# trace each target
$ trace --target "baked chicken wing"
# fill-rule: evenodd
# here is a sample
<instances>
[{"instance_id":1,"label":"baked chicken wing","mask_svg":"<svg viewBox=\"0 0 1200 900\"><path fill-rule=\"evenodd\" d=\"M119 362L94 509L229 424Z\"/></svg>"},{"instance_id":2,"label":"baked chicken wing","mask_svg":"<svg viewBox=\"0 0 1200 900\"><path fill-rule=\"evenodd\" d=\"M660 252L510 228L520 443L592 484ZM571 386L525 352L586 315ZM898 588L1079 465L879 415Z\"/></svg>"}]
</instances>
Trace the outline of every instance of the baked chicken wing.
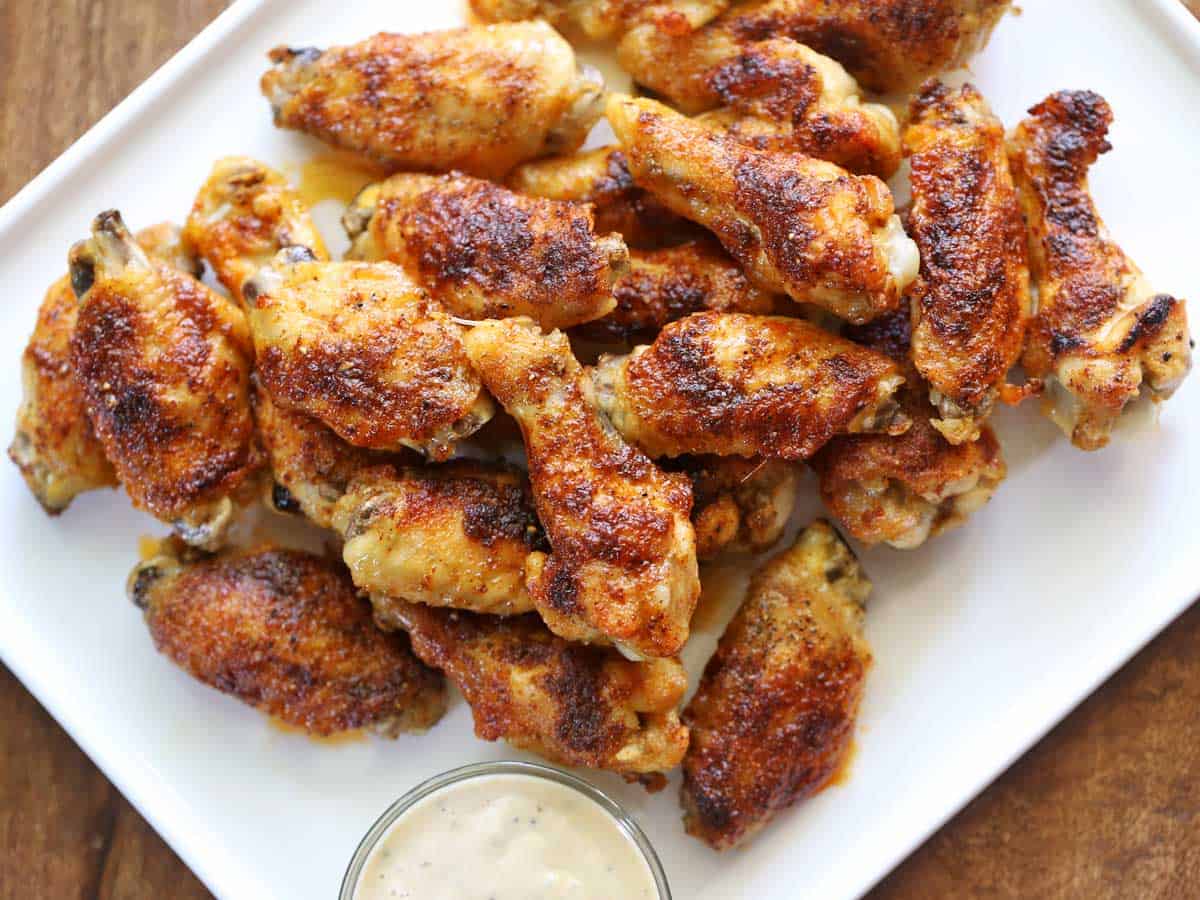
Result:
<instances>
[{"instance_id":1,"label":"baked chicken wing","mask_svg":"<svg viewBox=\"0 0 1200 900\"><path fill-rule=\"evenodd\" d=\"M1029 273L1024 224L1007 160L1003 127L973 85L953 89L933 80L912 102L910 123L905 133L905 149L911 156L912 203L907 225L921 252L921 274L912 289L912 360L929 385L938 416L932 424L955 445L978 438L980 423L988 416L1011 368L1020 358L1029 311Z\"/></svg>"},{"instance_id":2,"label":"baked chicken wing","mask_svg":"<svg viewBox=\"0 0 1200 900\"><path fill-rule=\"evenodd\" d=\"M286 248L245 285L260 382L276 403L319 419L350 444L371 449L396 450L407 446L438 460L451 455L456 441L473 433L493 415L493 407L463 350L460 327L398 267L388 263L320 262L304 247Z\"/></svg>"},{"instance_id":3,"label":"baked chicken wing","mask_svg":"<svg viewBox=\"0 0 1200 900\"><path fill-rule=\"evenodd\" d=\"M852 553L828 524L818 521L803 531L793 546L771 560L754 574L745 600L726 630L683 717L691 731L691 742L683 764L682 799L686 831L719 851L744 843L784 810L824 787L837 771L849 748L866 677L873 659L863 634L863 607L871 586Z\"/></svg>"},{"instance_id":4,"label":"baked chicken wing","mask_svg":"<svg viewBox=\"0 0 1200 900\"><path fill-rule=\"evenodd\" d=\"M187 543L213 550L220 545L233 518L235 503L260 464L249 400L249 377L253 352L244 316L234 303L210 290L192 276L145 252L134 239L116 211L106 211L94 219L91 239L76 244L70 251L70 278L81 305L71 341L71 362L97 437L134 505L171 524Z\"/></svg>"},{"instance_id":5,"label":"baked chicken wing","mask_svg":"<svg viewBox=\"0 0 1200 900\"><path fill-rule=\"evenodd\" d=\"M261 89L271 104L277 125L306 132L336 146L365 154L391 168L436 171L458 170L482 177L501 177L519 163L542 156L576 150L600 115L604 83L596 71L578 65L572 47L543 21L485 27L481 26L418 34L379 34L358 44L328 49L279 47L270 52L273 67L261 78Z\"/></svg>"},{"instance_id":6,"label":"baked chicken wing","mask_svg":"<svg viewBox=\"0 0 1200 900\"><path fill-rule=\"evenodd\" d=\"M1079 448L1093 451L1108 444L1111 428L1129 402L1144 388L1158 401L1171 396L1191 368L1191 344L1184 301L1154 291L1138 268L1112 239L1096 209L1088 185L1087 170L1110 145L1105 137L1113 115L1103 97L1086 91L1058 92L1031 109L1031 115L1016 128L1010 139L1011 161L1029 231L1031 262L1039 297L1023 360L1026 373L1048 384L1045 410Z\"/></svg>"},{"instance_id":7,"label":"baked chicken wing","mask_svg":"<svg viewBox=\"0 0 1200 900\"><path fill-rule=\"evenodd\" d=\"M10 459L17 465L30 489L46 511L53 515L63 512L76 496L89 490L117 485L117 478L88 417L85 400L71 363L70 346L80 308L68 275L50 286L40 306L35 327L22 357L22 399L17 411L16 432L8 451ZM136 236L137 243L145 250L181 270L196 273L196 260L182 249L178 227L165 223L142 230Z\"/></svg>"},{"instance_id":8,"label":"baked chicken wing","mask_svg":"<svg viewBox=\"0 0 1200 900\"><path fill-rule=\"evenodd\" d=\"M374 467L358 472L336 507L332 525L344 539L343 557L359 590L402 598L410 601L500 615L526 613L534 607L525 586L525 561L530 551L544 549L544 538L534 510L527 479L518 470L466 461L422 468Z\"/></svg>"},{"instance_id":9,"label":"baked chicken wing","mask_svg":"<svg viewBox=\"0 0 1200 900\"><path fill-rule=\"evenodd\" d=\"M903 435L859 435L836 437L811 460L825 505L851 535L867 544L885 542L898 549L914 549L931 537L961 524L992 497L1007 471L996 436L988 424L979 425L976 437L954 445L939 431L927 387L909 364L905 364L908 381L897 396L913 425ZM848 335L897 359L904 362L909 355L910 324L907 314L900 312L858 329L851 329Z\"/></svg>"},{"instance_id":10,"label":"baked chicken wing","mask_svg":"<svg viewBox=\"0 0 1200 900\"><path fill-rule=\"evenodd\" d=\"M243 306L242 286L284 247L299 246L307 248L319 259L328 259L328 253L305 204L280 172L249 157L229 157L218 161L198 193L184 230L184 240L211 265L218 279Z\"/></svg>"},{"instance_id":11,"label":"baked chicken wing","mask_svg":"<svg viewBox=\"0 0 1200 900\"><path fill-rule=\"evenodd\" d=\"M871 176L853 177L834 164L797 154L759 151L673 111L654 101L613 95L606 113L622 146L635 181L673 211L709 228L763 290L787 293L796 301L816 304L851 322L862 323L899 305L902 292L917 274L920 259L914 243L905 235L886 184Z\"/></svg>"},{"instance_id":12,"label":"baked chicken wing","mask_svg":"<svg viewBox=\"0 0 1200 900\"><path fill-rule=\"evenodd\" d=\"M643 21L659 22L664 29L687 31L708 22L727 9L731 0L470 0L471 10L484 22L517 21L536 18L543 18L558 29L594 40L604 40L618 36L637 23Z\"/></svg>"},{"instance_id":13,"label":"baked chicken wing","mask_svg":"<svg viewBox=\"0 0 1200 900\"><path fill-rule=\"evenodd\" d=\"M401 627L409 633L414 651L427 664L443 671L459 688L472 710L477 737L491 741L503 738L514 747L537 753L561 765L611 770L626 776L661 784L661 773L678 766L688 745L687 729L681 725L677 709L686 691L686 675L678 659L655 659L635 664L611 648L574 644L553 635L534 615L503 618L430 607L389 598L373 597L377 618L384 626Z\"/></svg>"},{"instance_id":14,"label":"baked chicken wing","mask_svg":"<svg viewBox=\"0 0 1200 900\"><path fill-rule=\"evenodd\" d=\"M384 259L399 264L452 314L471 319L529 316L546 329L572 326L602 317L613 309L612 280L627 266L628 252L619 234L596 235L590 208L585 205L525 196L489 182L460 175L437 176L401 174L363 190L343 220L353 243L351 257L370 260Z\"/></svg>"},{"instance_id":15,"label":"baked chicken wing","mask_svg":"<svg viewBox=\"0 0 1200 900\"><path fill-rule=\"evenodd\" d=\"M904 380L898 365L883 355L833 335L802 319L704 312L667 325L651 345L639 346L629 356L603 356L593 371L599 407L625 439L653 457L708 454L802 460L810 456L836 434L872 431L902 433L910 424L899 410L894 396Z\"/></svg>"},{"instance_id":16,"label":"baked chicken wing","mask_svg":"<svg viewBox=\"0 0 1200 900\"><path fill-rule=\"evenodd\" d=\"M674 656L685 643L699 593L694 533L689 518L693 498L686 477L662 473L645 455L626 444L599 413L591 380L572 354L566 337L559 331L545 336L528 321L508 319L483 322L468 330L465 339L468 354L492 393L521 427L525 443L534 500L553 551L531 553L526 562L526 582L535 607L554 633L570 640L613 641L625 651L650 657Z\"/></svg>"},{"instance_id":17,"label":"baked chicken wing","mask_svg":"<svg viewBox=\"0 0 1200 900\"><path fill-rule=\"evenodd\" d=\"M131 599L143 611L157 649L197 679L291 725L322 736L364 727L391 737L403 731L423 731L438 721L446 707L443 679L416 659L404 636L384 633L374 625L369 604L358 598L347 574L338 563L303 552L272 548L230 551L214 556L191 555L169 540L158 555L139 564L130 575L128 588Z\"/></svg>"},{"instance_id":18,"label":"baked chicken wing","mask_svg":"<svg viewBox=\"0 0 1200 900\"><path fill-rule=\"evenodd\" d=\"M882 92L910 90L929 77L962 64L985 44L994 26L1011 4L1010 0L753 0L737 3L715 20L696 30L674 29L660 21L640 22L624 36L617 53L621 64L638 82L681 105L695 109L694 99L712 91L704 82L713 65L730 57L747 44L777 37L791 38L839 61L868 89Z\"/></svg>"}]
</instances>

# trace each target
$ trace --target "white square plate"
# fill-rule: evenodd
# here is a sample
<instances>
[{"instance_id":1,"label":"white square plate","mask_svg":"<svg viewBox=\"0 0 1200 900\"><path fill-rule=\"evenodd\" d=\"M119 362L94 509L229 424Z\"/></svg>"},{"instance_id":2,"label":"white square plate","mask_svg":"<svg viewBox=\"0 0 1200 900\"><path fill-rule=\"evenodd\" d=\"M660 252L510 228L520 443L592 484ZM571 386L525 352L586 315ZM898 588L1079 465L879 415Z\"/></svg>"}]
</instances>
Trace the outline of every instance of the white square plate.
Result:
<instances>
[{"instance_id":1,"label":"white square plate","mask_svg":"<svg viewBox=\"0 0 1200 900\"><path fill-rule=\"evenodd\" d=\"M1031 408L998 416L1011 474L995 500L966 527L913 553L869 550L863 560L876 585L867 626L876 654L850 779L780 819L746 850L718 857L682 833L674 788L653 798L604 774L594 779L633 809L661 853L679 899L849 897L864 891L1200 594L1196 513L1200 502L1200 377L1193 377L1159 415L1145 414L1100 454L1075 452ZM332 898L358 838L386 804L419 780L454 765L514 755L506 747L475 741L462 702L428 736L324 745L273 728L255 712L196 683L156 654L122 587L142 534L164 531L110 491L83 496L62 518L46 518L11 465L0 470L0 656L217 895L229 898ZM18 358L45 286L63 271L66 251L98 210L117 205L133 226L184 216L213 159L243 152L283 165L313 154L314 142L275 130L256 84L271 45L346 43L380 30L412 31L457 24L463 11L448 0L335 3L318 0L241 0L0 211L1 323L0 421L11 422L19 394ZM1194 213L1200 206L1200 158L1195 151L1200 109L1200 30L1174 0L1094 0L1086 4L1023 0L1024 15L1006 17L972 75L1009 125L1052 89L1087 86L1104 94L1115 108L1114 151L1095 169L1094 188L1108 224L1161 290L1198 297ZM689 647L688 666L696 671L714 644L710 633Z\"/></svg>"}]
</instances>

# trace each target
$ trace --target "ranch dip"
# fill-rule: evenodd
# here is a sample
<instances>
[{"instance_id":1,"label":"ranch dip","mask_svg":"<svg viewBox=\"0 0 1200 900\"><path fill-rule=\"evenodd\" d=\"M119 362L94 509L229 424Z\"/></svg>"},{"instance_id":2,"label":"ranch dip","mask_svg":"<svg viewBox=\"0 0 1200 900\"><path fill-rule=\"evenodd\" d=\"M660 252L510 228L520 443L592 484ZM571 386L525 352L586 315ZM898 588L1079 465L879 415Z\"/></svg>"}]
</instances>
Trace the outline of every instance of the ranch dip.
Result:
<instances>
[{"instance_id":1,"label":"ranch dip","mask_svg":"<svg viewBox=\"0 0 1200 900\"><path fill-rule=\"evenodd\" d=\"M370 852L355 885L353 900L610 900L659 900L654 875L642 852L609 812L575 788L538 776L508 773L479 775L448 784L415 802L382 834Z\"/></svg>"}]
</instances>

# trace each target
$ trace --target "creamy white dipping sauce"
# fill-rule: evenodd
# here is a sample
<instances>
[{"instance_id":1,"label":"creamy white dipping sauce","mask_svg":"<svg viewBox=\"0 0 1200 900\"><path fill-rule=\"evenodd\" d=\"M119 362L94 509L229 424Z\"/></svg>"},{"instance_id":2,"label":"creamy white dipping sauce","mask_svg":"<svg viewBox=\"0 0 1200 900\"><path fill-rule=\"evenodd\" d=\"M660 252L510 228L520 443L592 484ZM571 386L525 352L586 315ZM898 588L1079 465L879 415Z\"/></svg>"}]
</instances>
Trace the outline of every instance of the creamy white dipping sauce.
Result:
<instances>
[{"instance_id":1,"label":"creamy white dipping sauce","mask_svg":"<svg viewBox=\"0 0 1200 900\"><path fill-rule=\"evenodd\" d=\"M354 900L596 900L656 900L659 896L653 873L640 850L608 812L575 789L542 778L517 774L494 774L474 777L449 785L419 800L387 829L369 855L355 887Z\"/></svg>"}]
</instances>

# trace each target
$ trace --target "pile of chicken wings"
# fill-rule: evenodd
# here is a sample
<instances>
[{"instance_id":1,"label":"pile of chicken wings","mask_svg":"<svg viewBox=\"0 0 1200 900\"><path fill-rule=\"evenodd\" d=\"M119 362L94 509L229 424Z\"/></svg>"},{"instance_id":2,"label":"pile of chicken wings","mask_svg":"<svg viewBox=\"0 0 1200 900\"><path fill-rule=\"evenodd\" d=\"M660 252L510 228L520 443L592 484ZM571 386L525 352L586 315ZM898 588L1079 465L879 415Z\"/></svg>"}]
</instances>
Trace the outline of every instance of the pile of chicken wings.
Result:
<instances>
[{"instance_id":1,"label":"pile of chicken wings","mask_svg":"<svg viewBox=\"0 0 1200 900\"><path fill-rule=\"evenodd\" d=\"M116 485L174 533L130 574L128 589L160 650L198 679L316 735L367 727L389 734L433 726L445 708L444 674L466 697L481 739L501 739L565 765L609 769L654 788L681 765L686 829L718 850L740 844L779 811L826 785L846 755L872 654L861 633L869 582L842 536L819 520L760 568L685 711L686 674L679 659L703 585L702 560L776 546L810 466L831 519L860 542L909 549L964 521L991 498L1007 472L989 417L997 405L1036 396L1076 447L1097 450L1135 397L1168 398L1190 368L1185 303L1155 290L1109 235L1088 193L1087 170L1105 150L1112 110L1087 90L1052 93L1008 133L976 88L937 80L980 47L1010 2L997 0L727 0L472 0L480 24L432 34L379 34L351 47L274 49L260 84L278 126L305 132L395 173L363 190L342 217L351 250L333 260L302 199L280 172L247 157L218 160L181 229L165 223L134 233L116 210L100 212L45 297L23 361L24 397L10 454L46 511L57 515L82 491ZM268 545L232 546L231 527L258 503L325 528L340 559ZM644 96L612 94L563 37L609 40ZM898 211L887 182L909 160L912 203ZM579 150L602 116L617 136L613 146ZM912 95L901 118L862 91ZM490 451L519 434L525 452L518 465Z\"/></svg>"}]
</instances>

